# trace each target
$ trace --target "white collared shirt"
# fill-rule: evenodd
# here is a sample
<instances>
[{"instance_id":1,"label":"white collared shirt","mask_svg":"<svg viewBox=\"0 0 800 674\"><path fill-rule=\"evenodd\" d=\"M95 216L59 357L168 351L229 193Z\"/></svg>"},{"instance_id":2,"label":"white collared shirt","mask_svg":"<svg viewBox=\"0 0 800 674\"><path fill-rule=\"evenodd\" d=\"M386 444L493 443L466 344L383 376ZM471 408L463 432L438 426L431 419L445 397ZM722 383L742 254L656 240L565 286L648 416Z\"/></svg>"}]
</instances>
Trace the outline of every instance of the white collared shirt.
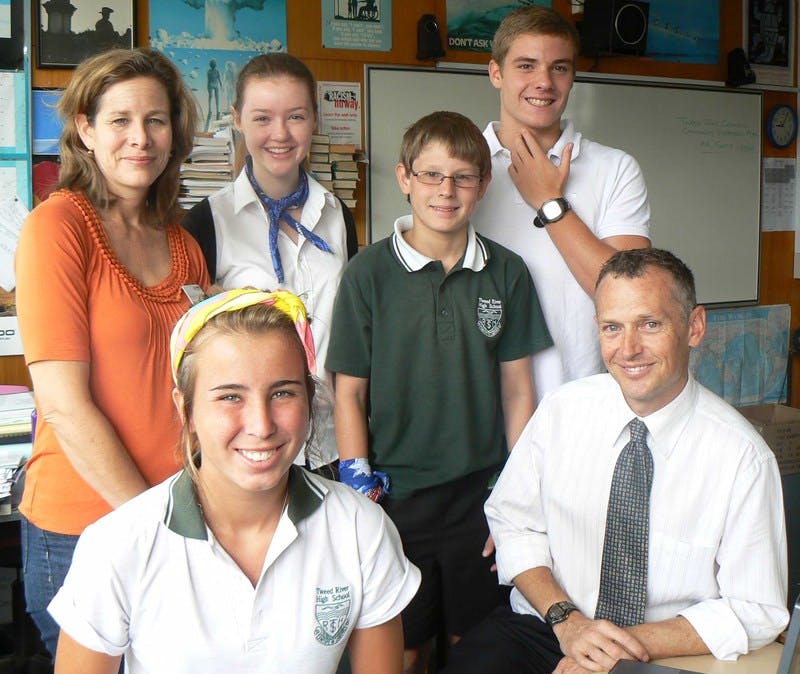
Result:
<instances>
[{"instance_id":1,"label":"white collared shirt","mask_svg":"<svg viewBox=\"0 0 800 674\"><path fill-rule=\"evenodd\" d=\"M496 134L497 122L491 122L484 131L492 156L492 179L484 197L478 203L471 219L477 231L520 255L531 273L554 344L551 348L533 355L533 371L538 397L567 381L605 371L599 349L593 302L576 281L546 230L532 226L536 211L524 201L508 173L511 162L510 152L502 146ZM563 132L547 156L558 166L567 143L574 143L569 175L564 195L578 216L598 239L624 235L649 236L650 213L646 187L639 166L633 157L620 150L604 146L586 139L566 120L562 120Z\"/></svg>"},{"instance_id":2,"label":"white collared shirt","mask_svg":"<svg viewBox=\"0 0 800 674\"><path fill-rule=\"evenodd\" d=\"M326 359L334 302L342 272L347 262L346 232L341 205L335 197L309 175L309 194L300 219L302 225L324 239L333 252L324 252L299 234L297 244L284 230L279 230L278 244L285 280L282 285L278 283L270 253L268 216L243 170L234 182L209 198L216 234L217 256L217 281L225 290L249 286L264 290L273 290L281 287L298 295L306 305L315 342L319 378L328 385L331 379L323 366ZM332 395L320 386L315 406L315 435L320 456L313 466L329 463L338 458L333 428ZM302 452L297 461L303 463Z\"/></svg>"},{"instance_id":3,"label":"white collared shirt","mask_svg":"<svg viewBox=\"0 0 800 674\"><path fill-rule=\"evenodd\" d=\"M406 215L395 220L391 245L399 261L407 271L418 271L435 260L426 256L415 249L404 239L403 232L410 231L413 227L413 215ZM481 271L485 267L488 257L488 253L484 245L476 235L474 227L470 224L467 231L467 243L461 267L477 272Z\"/></svg>"},{"instance_id":4,"label":"white collared shirt","mask_svg":"<svg viewBox=\"0 0 800 674\"><path fill-rule=\"evenodd\" d=\"M88 527L80 538L69 573L48 609L63 630L86 648L110 655L125 654L126 674L189 674L219 672L258 674L297 672L334 673L352 632L385 623L399 614L417 592L420 571L404 557L398 533L381 508L345 485L334 483L294 466L290 480L288 504L273 535L258 583L254 586L212 534L203 520L192 481L184 471L137 497Z\"/></svg>"},{"instance_id":5,"label":"white collared shirt","mask_svg":"<svg viewBox=\"0 0 800 674\"><path fill-rule=\"evenodd\" d=\"M786 596L787 591L786 542L781 483L775 457L747 420L722 400L690 378L682 393L664 408L642 419L648 428L648 443L654 459L654 475L650 501L650 532L646 619L648 623L684 615L717 658L730 659L773 641L787 623ZM550 567L555 579L585 616L593 618L597 602L609 492L617 457L629 439L628 423L634 416L612 376L603 374L568 383L543 400L515 446L485 509L496 547L500 582L508 584L521 572L540 566ZM511 605L517 613L538 615L517 589L512 590Z\"/></svg>"}]
</instances>

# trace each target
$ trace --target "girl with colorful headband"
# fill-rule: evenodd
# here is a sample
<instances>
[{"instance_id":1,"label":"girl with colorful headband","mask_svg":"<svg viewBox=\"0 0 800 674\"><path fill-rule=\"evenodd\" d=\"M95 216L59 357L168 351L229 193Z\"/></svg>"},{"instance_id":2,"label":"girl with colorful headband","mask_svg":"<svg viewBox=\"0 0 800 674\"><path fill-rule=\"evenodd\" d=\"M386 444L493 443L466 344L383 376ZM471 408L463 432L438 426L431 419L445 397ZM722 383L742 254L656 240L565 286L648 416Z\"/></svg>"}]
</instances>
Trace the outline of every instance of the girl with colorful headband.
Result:
<instances>
[{"instance_id":1,"label":"girl with colorful headband","mask_svg":"<svg viewBox=\"0 0 800 674\"><path fill-rule=\"evenodd\" d=\"M379 507L346 486L320 477L292 463L311 437L315 355L305 309L299 298L285 291L230 290L192 307L175 326L170 343L175 403L184 428L181 447L185 469L87 528L80 540L70 572L49 610L62 628L55 668L62 674L114 674L124 656L128 674L217 672L300 672L333 674L347 645L354 674L399 674L402 669L402 629L399 614L416 592L421 574L405 557L395 528Z\"/></svg>"},{"instance_id":2,"label":"girl with colorful headband","mask_svg":"<svg viewBox=\"0 0 800 674\"><path fill-rule=\"evenodd\" d=\"M359 250L354 221L348 207L307 170L318 115L316 81L305 63L286 53L276 52L253 57L238 73L231 114L245 146L240 154L246 155L245 166L233 183L192 207L182 224L201 244L212 281L224 289L249 286L259 288L284 288L302 296L309 311L320 363L319 382L329 384L330 378L324 368L336 290L347 260ZM326 387L320 387L315 402L317 414L317 456L308 457L312 469L331 468L320 472L327 476L334 474L338 457L333 426L333 397ZM300 456L297 462L304 463L306 457Z\"/></svg>"}]
</instances>

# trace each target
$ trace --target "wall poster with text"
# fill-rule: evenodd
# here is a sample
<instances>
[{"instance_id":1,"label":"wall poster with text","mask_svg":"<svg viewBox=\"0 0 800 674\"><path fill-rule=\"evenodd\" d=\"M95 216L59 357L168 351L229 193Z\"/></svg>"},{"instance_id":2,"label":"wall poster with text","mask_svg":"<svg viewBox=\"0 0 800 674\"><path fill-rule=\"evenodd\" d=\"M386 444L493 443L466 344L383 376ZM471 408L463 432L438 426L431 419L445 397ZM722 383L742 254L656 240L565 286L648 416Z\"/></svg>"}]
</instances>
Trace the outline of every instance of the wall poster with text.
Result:
<instances>
[{"instance_id":1,"label":"wall poster with text","mask_svg":"<svg viewBox=\"0 0 800 674\"><path fill-rule=\"evenodd\" d=\"M522 6L535 5L552 7L552 0L479 0L447 0L447 48L453 50L491 52L494 33L504 17L512 11Z\"/></svg>"},{"instance_id":2,"label":"wall poster with text","mask_svg":"<svg viewBox=\"0 0 800 674\"><path fill-rule=\"evenodd\" d=\"M322 0L322 43L325 48L356 50L390 51L392 47L392 0Z\"/></svg>"}]
</instances>

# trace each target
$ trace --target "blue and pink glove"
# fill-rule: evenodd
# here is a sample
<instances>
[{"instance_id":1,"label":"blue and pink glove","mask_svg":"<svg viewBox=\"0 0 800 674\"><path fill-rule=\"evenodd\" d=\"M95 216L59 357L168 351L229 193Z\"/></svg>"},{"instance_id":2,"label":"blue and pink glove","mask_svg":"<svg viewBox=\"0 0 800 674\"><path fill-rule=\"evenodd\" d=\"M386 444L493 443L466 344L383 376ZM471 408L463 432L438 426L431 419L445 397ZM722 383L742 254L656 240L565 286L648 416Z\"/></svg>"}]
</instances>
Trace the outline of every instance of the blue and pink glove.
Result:
<instances>
[{"instance_id":1,"label":"blue and pink glove","mask_svg":"<svg viewBox=\"0 0 800 674\"><path fill-rule=\"evenodd\" d=\"M390 478L385 472L372 470L366 458L343 459L339 463L339 480L374 501L379 502L385 494L390 492Z\"/></svg>"}]
</instances>

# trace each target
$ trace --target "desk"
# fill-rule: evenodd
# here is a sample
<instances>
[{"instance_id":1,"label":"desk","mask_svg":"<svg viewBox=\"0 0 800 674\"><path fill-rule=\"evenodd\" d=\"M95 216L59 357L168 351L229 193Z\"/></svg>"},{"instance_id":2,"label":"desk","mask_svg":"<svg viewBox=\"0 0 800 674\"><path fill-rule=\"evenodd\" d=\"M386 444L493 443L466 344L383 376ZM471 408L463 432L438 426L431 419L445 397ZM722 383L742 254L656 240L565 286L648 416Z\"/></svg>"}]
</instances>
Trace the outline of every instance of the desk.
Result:
<instances>
[{"instance_id":1,"label":"desk","mask_svg":"<svg viewBox=\"0 0 800 674\"><path fill-rule=\"evenodd\" d=\"M735 661L725 661L719 660L710 655L668 658L656 661L657 664L708 674L773 674L777 672L782 650L782 645L778 643L773 643L758 650L741 657Z\"/></svg>"}]
</instances>

